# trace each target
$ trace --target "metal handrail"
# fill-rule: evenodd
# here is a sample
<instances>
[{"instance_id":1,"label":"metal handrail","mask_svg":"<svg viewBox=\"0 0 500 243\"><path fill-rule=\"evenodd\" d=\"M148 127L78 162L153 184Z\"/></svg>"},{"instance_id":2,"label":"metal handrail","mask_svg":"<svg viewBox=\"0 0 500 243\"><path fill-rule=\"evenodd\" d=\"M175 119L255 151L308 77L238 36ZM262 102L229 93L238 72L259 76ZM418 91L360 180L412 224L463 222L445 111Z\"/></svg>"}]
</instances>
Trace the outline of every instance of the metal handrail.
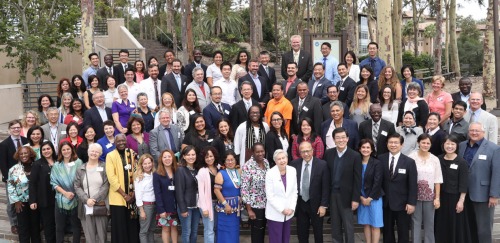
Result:
<instances>
[{"instance_id":1,"label":"metal handrail","mask_svg":"<svg viewBox=\"0 0 500 243\"><path fill-rule=\"evenodd\" d=\"M54 106L57 99L57 88L58 82L50 81L51 82L31 83L23 83L21 84L23 91L23 106L24 110L34 109L38 109L37 101L39 96L43 94L47 94L51 96L54 102Z\"/></svg>"},{"instance_id":2,"label":"metal handrail","mask_svg":"<svg viewBox=\"0 0 500 243\"><path fill-rule=\"evenodd\" d=\"M158 30L170 40L170 42L174 43L174 42L161 28L157 26L155 26ZM179 46L178 44L176 47L177 51L182 52L182 50Z\"/></svg>"}]
</instances>

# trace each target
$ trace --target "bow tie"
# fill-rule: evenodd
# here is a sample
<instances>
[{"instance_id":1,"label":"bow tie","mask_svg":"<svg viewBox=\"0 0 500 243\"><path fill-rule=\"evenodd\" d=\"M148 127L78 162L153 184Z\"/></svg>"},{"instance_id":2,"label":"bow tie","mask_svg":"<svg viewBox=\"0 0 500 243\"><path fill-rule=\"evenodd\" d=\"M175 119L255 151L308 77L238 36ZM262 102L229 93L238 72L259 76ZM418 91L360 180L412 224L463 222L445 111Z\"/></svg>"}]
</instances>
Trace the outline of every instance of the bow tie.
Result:
<instances>
[{"instance_id":1,"label":"bow tie","mask_svg":"<svg viewBox=\"0 0 500 243\"><path fill-rule=\"evenodd\" d=\"M407 135L411 133L414 133L412 134L416 135L416 132L414 130L415 126L410 127L404 126L402 127L404 132L405 132L405 135Z\"/></svg>"}]
</instances>

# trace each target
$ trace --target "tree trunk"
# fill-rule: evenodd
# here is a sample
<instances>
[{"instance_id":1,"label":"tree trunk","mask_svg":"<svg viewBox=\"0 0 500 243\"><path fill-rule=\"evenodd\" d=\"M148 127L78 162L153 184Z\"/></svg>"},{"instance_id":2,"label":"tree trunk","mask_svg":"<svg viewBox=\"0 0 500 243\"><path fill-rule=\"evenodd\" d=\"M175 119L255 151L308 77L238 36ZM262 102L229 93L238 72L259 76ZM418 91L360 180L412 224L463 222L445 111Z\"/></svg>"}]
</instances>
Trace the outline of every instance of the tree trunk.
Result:
<instances>
[{"instance_id":1,"label":"tree trunk","mask_svg":"<svg viewBox=\"0 0 500 243\"><path fill-rule=\"evenodd\" d=\"M358 9L358 5L357 0L355 1L353 1L353 13L354 31L355 35L353 49L352 49L354 53L359 53L359 26ZM342 60L338 60L342 62L344 61Z\"/></svg>"},{"instance_id":2,"label":"tree trunk","mask_svg":"<svg viewBox=\"0 0 500 243\"><path fill-rule=\"evenodd\" d=\"M262 0L250 0L250 34L251 56L254 57L258 57L261 50L262 28Z\"/></svg>"},{"instance_id":3,"label":"tree trunk","mask_svg":"<svg viewBox=\"0 0 500 243\"><path fill-rule=\"evenodd\" d=\"M433 52L434 56L434 73L435 75L439 75L442 73L441 68L442 67L441 63L442 49L441 45L442 41L442 0L435 0L436 22L436 33L434 39L434 48Z\"/></svg>"},{"instance_id":4,"label":"tree trunk","mask_svg":"<svg viewBox=\"0 0 500 243\"><path fill-rule=\"evenodd\" d=\"M90 65L90 61L88 58L88 54L92 53L94 50L94 0L81 0L81 9L82 13L81 22L81 33L80 33L82 41L82 72Z\"/></svg>"},{"instance_id":5,"label":"tree trunk","mask_svg":"<svg viewBox=\"0 0 500 243\"><path fill-rule=\"evenodd\" d=\"M459 59L457 43L456 26L456 17L457 19L456 10L456 0L451 0L450 3L449 19L450 23L449 28L450 43L449 44L451 59L451 67L450 71L455 72L456 77L461 77L461 73Z\"/></svg>"},{"instance_id":6,"label":"tree trunk","mask_svg":"<svg viewBox=\"0 0 500 243\"><path fill-rule=\"evenodd\" d=\"M335 12L336 14L335 8L335 4L336 0L330 0L329 3L329 31L330 33L334 33L335 31Z\"/></svg>"},{"instance_id":7,"label":"tree trunk","mask_svg":"<svg viewBox=\"0 0 500 243\"><path fill-rule=\"evenodd\" d=\"M402 30L401 32L402 26L402 0L393 0L392 17L393 15L393 32L394 58L394 62L393 66L395 70L399 70L402 66Z\"/></svg>"},{"instance_id":8,"label":"tree trunk","mask_svg":"<svg viewBox=\"0 0 500 243\"><path fill-rule=\"evenodd\" d=\"M393 42L392 24L391 11L392 7L391 0L378 0L377 7L377 36L379 47L379 54L380 58L384 60L389 65L394 65L393 47L394 49Z\"/></svg>"},{"instance_id":9,"label":"tree trunk","mask_svg":"<svg viewBox=\"0 0 500 243\"><path fill-rule=\"evenodd\" d=\"M483 71L483 95L487 97L491 97L494 95L495 83L495 57L494 48L495 48L494 44L493 21L493 0L489 0L488 2L487 19L485 36L484 41L484 48Z\"/></svg>"},{"instance_id":10,"label":"tree trunk","mask_svg":"<svg viewBox=\"0 0 500 243\"><path fill-rule=\"evenodd\" d=\"M345 2L347 12L346 16L347 20L347 49L353 51L355 47L356 39L355 23L354 18L354 13L353 15L354 9L353 4L353 0L346 0L346 4Z\"/></svg>"},{"instance_id":11,"label":"tree trunk","mask_svg":"<svg viewBox=\"0 0 500 243\"><path fill-rule=\"evenodd\" d=\"M222 11L223 13L222 6L223 8L222 0L216 0L217 6L217 16L215 30L215 35L218 36L221 34L221 27Z\"/></svg>"},{"instance_id":12,"label":"tree trunk","mask_svg":"<svg viewBox=\"0 0 500 243\"><path fill-rule=\"evenodd\" d=\"M376 16L375 9L376 3L373 1L375 0L368 0L368 25L369 37L370 41L375 42L377 42L377 37L376 33L377 23L375 16Z\"/></svg>"},{"instance_id":13,"label":"tree trunk","mask_svg":"<svg viewBox=\"0 0 500 243\"><path fill-rule=\"evenodd\" d=\"M413 35L414 49L414 56L417 57L418 55L418 47L419 41L418 36L419 32L418 27L419 20L417 17L417 9L416 0L411 0L412 6L412 10L413 14L412 15L414 36Z\"/></svg>"},{"instance_id":14,"label":"tree trunk","mask_svg":"<svg viewBox=\"0 0 500 243\"><path fill-rule=\"evenodd\" d=\"M140 39L144 39L144 23L143 8L143 4L144 0L139 0L138 3L137 9L139 17L139 37Z\"/></svg>"},{"instance_id":15,"label":"tree trunk","mask_svg":"<svg viewBox=\"0 0 500 243\"><path fill-rule=\"evenodd\" d=\"M450 25L449 18L449 2L446 0L444 0L445 6L446 19L445 24L445 56L444 54L445 60L446 71L447 73L450 69L449 54L449 36L450 32L449 23Z\"/></svg>"}]
</instances>

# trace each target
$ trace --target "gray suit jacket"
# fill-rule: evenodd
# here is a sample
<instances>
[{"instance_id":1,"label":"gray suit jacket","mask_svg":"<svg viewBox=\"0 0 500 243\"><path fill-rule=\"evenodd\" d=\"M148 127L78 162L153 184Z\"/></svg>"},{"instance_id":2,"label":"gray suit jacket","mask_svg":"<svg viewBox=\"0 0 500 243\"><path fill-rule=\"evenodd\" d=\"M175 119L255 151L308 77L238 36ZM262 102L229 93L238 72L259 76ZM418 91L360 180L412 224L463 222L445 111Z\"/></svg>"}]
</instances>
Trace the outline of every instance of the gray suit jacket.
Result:
<instances>
[{"instance_id":1,"label":"gray suit jacket","mask_svg":"<svg viewBox=\"0 0 500 243\"><path fill-rule=\"evenodd\" d=\"M66 130L67 125L59 123L57 127L57 134L55 135L56 143L54 146L57 147L62 139L66 138L67 137ZM53 141L51 137L50 123L48 123L40 127L43 129L44 135L44 139L52 142Z\"/></svg>"},{"instance_id":2,"label":"gray suit jacket","mask_svg":"<svg viewBox=\"0 0 500 243\"><path fill-rule=\"evenodd\" d=\"M149 143L151 154L156 162L159 156L162 151L168 148L167 139L164 132L164 126L160 125L149 132L149 136L150 134L150 139ZM175 146L177 151L181 151L180 150L184 135L180 128L174 124L170 124L171 131Z\"/></svg>"},{"instance_id":3,"label":"gray suit jacket","mask_svg":"<svg viewBox=\"0 0 500 243\"><path fill-rule=\"evenodd\" d=\"M500 197L500 160L498 159L500 156L500 147L485 139L484 139L473 158L472 163L469 167L468 188L468 194L473 202L488 202L489 197ZM469 139L459 144L459 156L463 158Z\"/></svg>"},{"instance_id":4,"label":"gray suit jacket","mask_svg":"<svg viewBox=\"0 0 500 243\"><path fill-rule=\"evenodd\" d=\"M490 113L484 110L481 110L479 117L480 118L476 121L479 122L484 126L485 130L485 138L495 144L498 144L498 122L497 117L496 117ZM464 120L468 122L470 119L472 112L469 108L464 116Z\"/></svg>"}]
</instances>

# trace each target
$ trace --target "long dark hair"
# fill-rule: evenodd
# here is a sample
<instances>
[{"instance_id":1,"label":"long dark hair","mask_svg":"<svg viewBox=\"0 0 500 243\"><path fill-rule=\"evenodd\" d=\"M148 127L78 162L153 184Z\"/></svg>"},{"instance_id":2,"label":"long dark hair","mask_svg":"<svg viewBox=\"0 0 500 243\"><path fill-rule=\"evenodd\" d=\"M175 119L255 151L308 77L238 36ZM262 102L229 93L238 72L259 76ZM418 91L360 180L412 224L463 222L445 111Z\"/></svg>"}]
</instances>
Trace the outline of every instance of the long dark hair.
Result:
<instances>
[{"instance_id":1,"label":"long dark hair","mask_svg":"<svg viewBox=\"0 0 500 243\"><path fill-rule=\"evenodd\" d=\"M370 76L369 76L366 84L368 85L370 82L374 81L374 72L371 66L369 65L363 65L365 66L361 67L360 72L360 82L362 83L364 80L361 73L362 73L362 70L365 69L369 72L370 72Z\"/></svg>"},{"instance_id":2,"label":"long dark hair","mask_svg":"<svg viewBox=\"0 0 500 243\"><path fill-rule=\"evenodd\" d=\"M241 64L240 57L241 54L244 53L247 55L247 60L245 64L245 70L248 71L248 63L250 62L251 58L250 53L248 51L244 50L240 50L237 55L236 59L235 64Z\"/></svg>"},{"instance_id":3,"label":"long dark hair","mask_svg":"<svg viewBox=\"0 0 500 243\"><path fill-rule=\"evenodd\" d=\"M194 151L197 155L197 159L196 159L193 167L196 169L200 168L199 167L199 165L198 161L199 161L197 152L196 147L193 146L193 145L189 145L182 149L180 157L180 162L182 166L187 166L187 162L185 161L184 156L190 152L190 151Z\"/></svg>"},{"instance_id":4,"label":"long dark hair","mask_svg":"<svg viewBox=\"0 0 500 243\"><path fill-rule=\"evenodd\" d=\"M43 108L41 104L42 99L46 97L48 98L50 102L50 106L48 107L53 107L54 105L53 99L52 99L50 95L46 94L41 94L43 95L40 95L37 101L38 109L39 112L42 112L43 110Z\"/></svg>"},{"instance_id":5,"label":"long dark hair","mask_svg":"<svg viewBox=\"0 0 500 243\"><path fill-rule=\"evenodd\" d=\"M86 87L85 82L82 77L83 76L76 74L78 75L74 75L71 80L71 92L73 95L73 97L79 97L74 95L79 91L77 88L74 83L76 78L80 79L81 80L80 91L84 92L86 91Z\"/></svg>"},{"instance_id":6,"label":"long dark hair","mask_svg":"<svg viewBox=\"0 0 500 243\"><path fill-rule=\"evenodd\" d=\"M311 128L311 132L310 139L311 144L314 142L317 136L317 135L314 130L314 124L311 118L307 117L303 117L305 118L300 119L298 126L299 126L298 132L297 141L299 144L303 141L303 135L304 135L301 129L301 127L304 121L308 123L308 124Z\"/></svg>"},{"instance_id":7,"label":"long dark hair","mask_svg":"<svg viewBox=\"0 0 500 243\"><path fill-rule=\"evenodd\" d=\"M27 133L27 137L28 141L31 146L34 146L34 144L31 138L32 133L36 130L39 130L41 133L41 139L39 143L42 144L42 143L44 139L44 133L43 129L39 126L35 125L29 129Z\"/></svg>"},{"instance_id":8,"label":"long dark hair","mask_svg":"<svg viewBox=\"0 0 500 243\"><path fill-rule=\"evenodd\" d=\"M50 141L43 141L40 146L40 150L41 152L42 150L42 148L46 145L47 145L51 148L52 152L52 157L51 155L53 162L56 162L57 161L57 157L55 149L52 142ZM47 162L45 158L42 154L43 153L39 152L41 153L41 159L45 160L45 162Z\"/></svg>"},{"instance_id":9,"label":"long dark hair","mask_svg":"<svg viewBox=\"0 0 500 243\"><path fill-rule=\"evenodd\" d=\"M84 113L86 108L83 102L84 101L81 101L78 97L74 97L70 104L70 110L69 114L73 115L73 116L75 115L75 111L73 107L73 104L76 102L80 102L81 104L81 111L82 117Z\"/></svg>"},{"instance_id":10,"label":"long dark hair","mask_svg":"<svg viewBox=\"0 0 500 243\"><path fill-rule=\"evenodd\" d=\"M271 124L272 122L272 117L275 115L279 115L283 122L279 132L280 132L281 137L286 138L288 138L285 128L284 123L285 121L283 116L279 111L275 111L271 114L270 119L271 117ZM275 133L277 136L278 132L274 126L270 125L270 131Z\"/></svg>"},{"instance_id":11,"label":"long dark hair","mask_svg":"<svg viewBox=\"0 0 500 243\"><path fill-rule=\"evenodd\" d=\"M184 97L182 101L182 106L184 106L188 112L189 111L193 110L197 113L201 113L201 109L198 100L198 98L194 99L196 100L191 104L188 102L187 97L190 92L194 93L196 97L197 97L196 92L192 89L190 88L185 91L185 93Z\"/></svg>"},{"instance_id":12,"label":"long dark hair","mask_svg":"<svg viewBox=\"0 0 500 243\"><path fill-rule=\"evenodd\" d=\"M388 105L388 109L391 111L395 96L394 98L394 95L395 93L393 88L391 86L387 85L381 88L379 92L379 98L380 104L382 107L385 103L385 100L383 96L384 90L387 88L389 88L391 92L391 93Z\"/></svg>"},{"instance_id":13,"label":"long dark hair","mask_svg":"<svg viewBox=\"0 0 500 243\"><path fill-rule=\"evenodd\" d=\"M223 117L217 122L216 127L216 135L220 137L223 141L225 140L234 141L234 133L230 124L231 124L228 118ZM228 124L228 128L229 127L227 136L224 135L219 132L219 126L221 122L225 122Z\"/></svg>"},{"instance_id":14,"label":"long dark hair","mask_svg":"<svg viewBox=\"0 0 500 243\"><path fill-rule=\"evenodd\" d=\"M74 161L78 159L77 155L76 154L75 147L68 141L62 141L58 148L58 155L57 159L59 162L63 162L64 159L61 150L62 152L62 148L67 145L71 148L72 152L71 156L70 161Z\"/></svg>"},{"instance_id":15,"label":"long dark hair","mask_svg":"<svg viewBox=\"0 0 500 243\"><path fill-rule=\"evenodd\" d=\"M218 167L217 166L219 163L220 165L220 157L218 152L216 148L212 146L207 146L202 149L199 155L199 161L200 167L208 167L208 165L206 163L205 158L208 154L209 151L212 152L212 153L214 157L214 166Z\"/></svg>"},{"instance_id":16,"label":"long dark hair","mask_svg":"<svg viewBox=\"0 0 500 243\"><path fill-rule=\"evenodd\" d=\"M82 142L79 146L79 148L85 149L85 152L87 148L88 150L88 140L85 136L86 133L91 127L94 131L95 134L95 130L92 126L88 125L86 126L82 129L82 137L83 141ZM95 136L94 138L94 144L96 141Z\"/></svg>"}]
</instances>

